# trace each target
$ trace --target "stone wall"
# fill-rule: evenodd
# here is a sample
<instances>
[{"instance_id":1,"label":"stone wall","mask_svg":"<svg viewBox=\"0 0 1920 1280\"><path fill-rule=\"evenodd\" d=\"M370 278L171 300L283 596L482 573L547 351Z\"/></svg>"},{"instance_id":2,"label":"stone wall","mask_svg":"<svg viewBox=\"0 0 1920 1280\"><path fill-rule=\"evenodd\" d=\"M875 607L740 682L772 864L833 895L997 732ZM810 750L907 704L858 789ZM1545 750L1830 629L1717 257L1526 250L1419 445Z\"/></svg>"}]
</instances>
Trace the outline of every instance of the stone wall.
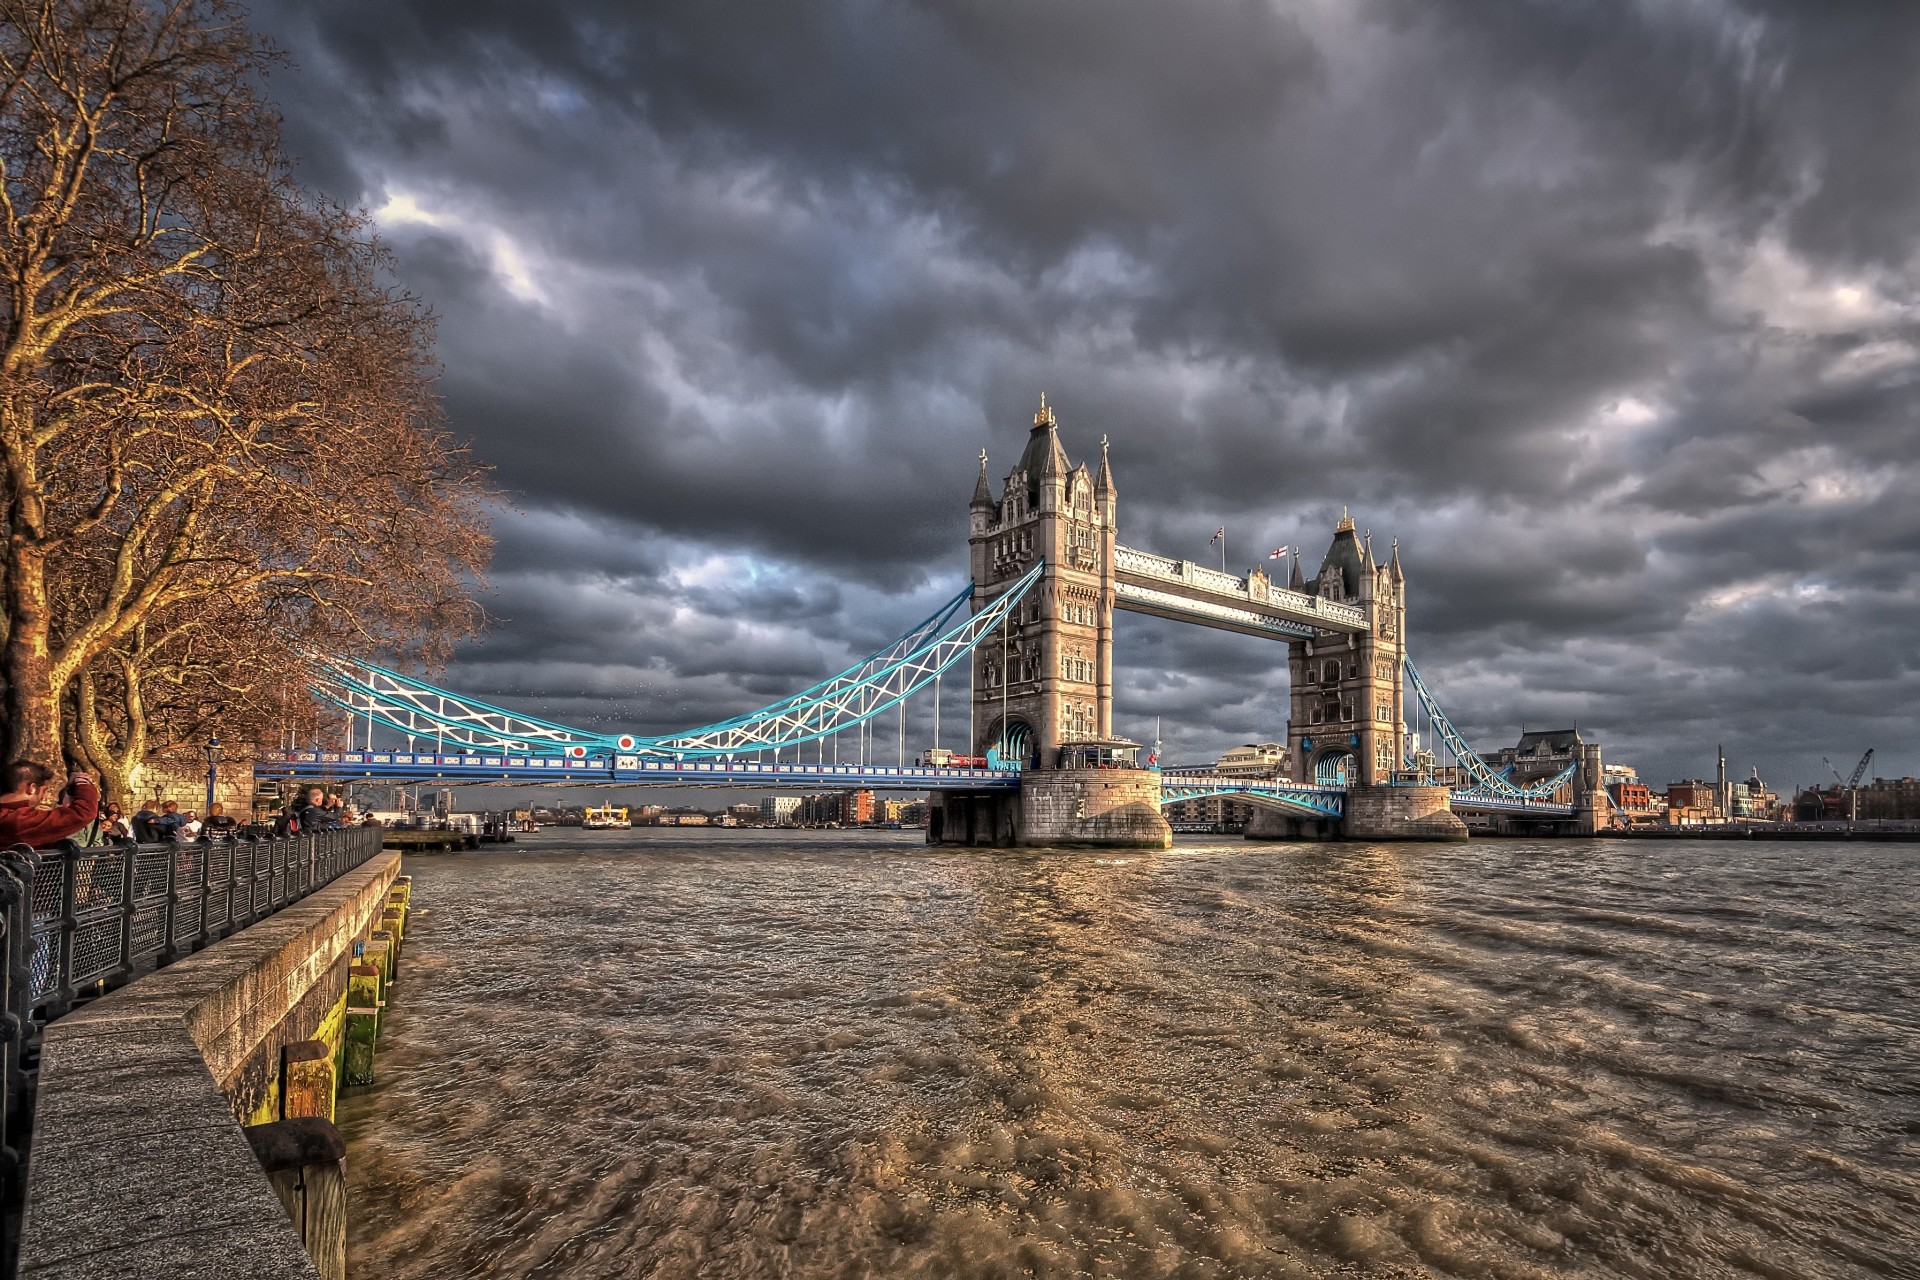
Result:
<instances>
[{"instance_id":1,"label":"stone wall","mask_svg":"<svg viewBox=\"0 0 1920 1280\"><path fill-rule=\"evenodd\" d=\"M1160 810L1161 774L1153 770L1096 769L1037 771L1023 775L1019 801L1016 843L1025 846L1077 846L1168 848L1172 843L1172 831Z\"/></svg>"},{"instance_id":2,"label":"stone wall","mask_svg":"<svg viewBox=\"0 0 1920 1280\"><path fill-rule=\"evenodd\" d=\"M1344 839L1374 841L1402 840L1455 841L1468 839L1467 825L1451 811L1449 788L1439 786L1424 787L1383 785L1350 787L1346 794L1344 816L1339 822L1294 815L1270 808L1257 808L1244 836L1248 839L1281 840Z\"/></svg>"},{"instance_id":3,"label":"stone wall","mask_svg":"<svg viewBox=\"0 0 1920 1280\"><path fill-rule=\"evenodd\" d=\"M317 1273L240 1126L268 1097L268 1068L286 1043L312 1038L346 992L336 989L353 942L377 926L399 868L399 854L384 853L265 920L49 1024L43 1039L19 1273L23 1278L224 1276L313 1278Z\"/></svg>"},{"instance_id":4,"label":"stone wall","mask_svg":"<svg viewBox=\"0 0 1920 1280\"><path fill-rule=\"evenodd\" d=\"M1468 833L1464 822L1451 811L1450 792L1445 786L1361 786L1347 790L1343 822L1344 838L1356 840L1466 840Z\"/></svg>"}]
</instances>

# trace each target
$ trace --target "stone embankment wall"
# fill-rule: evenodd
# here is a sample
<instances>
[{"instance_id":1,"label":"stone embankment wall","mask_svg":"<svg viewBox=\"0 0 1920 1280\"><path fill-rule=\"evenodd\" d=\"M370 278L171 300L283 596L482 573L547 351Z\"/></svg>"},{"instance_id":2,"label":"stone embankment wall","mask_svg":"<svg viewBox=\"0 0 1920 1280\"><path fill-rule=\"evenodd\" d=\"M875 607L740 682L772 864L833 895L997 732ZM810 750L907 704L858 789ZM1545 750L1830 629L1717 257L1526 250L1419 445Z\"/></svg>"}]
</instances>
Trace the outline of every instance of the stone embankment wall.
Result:
<instances>
[{"instance_id":1,"label":"stone embankment wall","mask_svg":"<svg viewBox=\"0 0 1920 1280\"><path fill-rule=\"evenodd\" d=\"M378 1010L349 1007L350 978L364 991L354 943L379 962L381 994L397 960L407 898L398 853L385 853L265 920L49 1024L43 1037L19 1275L39 1280L91 1277L243 1276L264 1279L344 1275L344 1184L330 1208L327 1234L338 1238L316 1265L289 1216L302 1183L298 1161L339 1161L341 1152L330 1122L339 1061L354 1053L357 1023L371 1032Z\"/></svg>"}]
</instances>

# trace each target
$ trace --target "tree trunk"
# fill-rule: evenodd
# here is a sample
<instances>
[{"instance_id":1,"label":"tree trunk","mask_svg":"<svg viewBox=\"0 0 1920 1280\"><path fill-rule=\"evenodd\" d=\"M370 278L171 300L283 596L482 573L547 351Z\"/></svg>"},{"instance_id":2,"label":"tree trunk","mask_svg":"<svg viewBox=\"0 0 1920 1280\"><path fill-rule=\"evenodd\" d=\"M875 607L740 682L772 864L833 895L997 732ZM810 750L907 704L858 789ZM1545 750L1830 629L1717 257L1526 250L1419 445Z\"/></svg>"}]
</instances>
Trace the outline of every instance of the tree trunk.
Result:
<instances>
[{"instance_id":1,"label":"tree trunk","mask_svg":"<svg viewBox=\"0 0 1920 1280\"><path fill-rule=\"evenodd\" d=\"M97 775L103 799L109 797L122 803L130 814L138 793L138 786L143 769L147 736L136 685L128 706L121 709L126 718L126 731L116 739L100 718L99 694L92 672L83 670L76 680L76 690L73 739L77 750Z\"/></svg>"},{"instance_id":2,"label":"tree trunk","mask_svg":"<svg viewBox=\"0 0 1920 1280\"><path fill-rule=\"evenodd\" d=\"M6 601L11 624L2 655L5 668L5 760L26 759L41 763L64 779L65 765L61 727L59 691L53 688L54 668L48 644L50 616L45 588L44 564L38 548L29 545L17 530L10 549Z\"/></svg>"}]
</instances>

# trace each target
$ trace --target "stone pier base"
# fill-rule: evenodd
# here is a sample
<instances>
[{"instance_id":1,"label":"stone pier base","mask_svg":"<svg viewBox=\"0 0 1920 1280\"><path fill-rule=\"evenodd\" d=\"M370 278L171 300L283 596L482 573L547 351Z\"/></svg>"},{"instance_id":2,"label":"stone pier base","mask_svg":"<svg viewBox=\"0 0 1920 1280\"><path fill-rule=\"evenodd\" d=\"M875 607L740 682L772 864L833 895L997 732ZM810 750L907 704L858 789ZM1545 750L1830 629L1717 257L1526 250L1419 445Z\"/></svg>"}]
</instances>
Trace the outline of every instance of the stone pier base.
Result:
<instances>
[{"instance_id":1,"label":"stone pier base","mask_svg":"<svg viewBox=\"0 0 1920 1280\"><path fill-rule=\"evenodd\" d=\"M1347 790L1344 818L1336 821L1286 813L1276 809L1256 808L1244 834L1247 839L1273 840L1464 841L1469 837L1466 825L1451 809L1448 787L1359 786Z\"/></svg>"},{"instance_id":2,"label":"stone pier base","mask_svg":"<svg viewBox=\"0 0 1920 1280\"><path fill-rule=\"evenodd\" d=\"M944 844L1041 847L1098 847L1169 848L1173 834L1160 809L1160 776L1158 771L1123 769L1033 771L1023 775L1019 794L950 792L933 796L928 832L929 843Z\"/></svg>"},{"instance_id":3,"label":"stone pier base","mask_svg":"<svg viewBox=\"0 0 1920 1280\"><path fill-rule=\"evenodd\" d=\"M1355 786L1347 791L1343 825L1345 838L1355 840L1420 840L1461 841L1469 838L1465 823L1451 811L1449 788L1442 786Z\"/></svg>"}]
</instances>

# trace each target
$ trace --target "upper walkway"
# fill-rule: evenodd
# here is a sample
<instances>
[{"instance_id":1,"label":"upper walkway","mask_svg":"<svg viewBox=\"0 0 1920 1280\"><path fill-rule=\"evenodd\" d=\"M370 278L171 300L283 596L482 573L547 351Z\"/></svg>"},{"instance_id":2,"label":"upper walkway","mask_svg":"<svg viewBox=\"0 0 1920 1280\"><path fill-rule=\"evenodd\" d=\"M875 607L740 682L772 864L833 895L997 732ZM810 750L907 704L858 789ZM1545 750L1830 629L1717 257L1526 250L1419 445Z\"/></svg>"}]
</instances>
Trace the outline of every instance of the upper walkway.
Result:
<instances>
[{"instance_id":1,"label":"upper walkway","mask_svg":"<svg viewBox=\"0 0 1920 1280\"><path fill-rule=\"evenodd\" d=\"M1360 607L1282 587L1260 573L1241 578L1196 564L1126 547L1114 548L1115 602L1120 609L1246 634L1283 639L1307 639L1324 632L1362 632L1368 628L1367 612Z\"/></svg>"}]
</instances>

